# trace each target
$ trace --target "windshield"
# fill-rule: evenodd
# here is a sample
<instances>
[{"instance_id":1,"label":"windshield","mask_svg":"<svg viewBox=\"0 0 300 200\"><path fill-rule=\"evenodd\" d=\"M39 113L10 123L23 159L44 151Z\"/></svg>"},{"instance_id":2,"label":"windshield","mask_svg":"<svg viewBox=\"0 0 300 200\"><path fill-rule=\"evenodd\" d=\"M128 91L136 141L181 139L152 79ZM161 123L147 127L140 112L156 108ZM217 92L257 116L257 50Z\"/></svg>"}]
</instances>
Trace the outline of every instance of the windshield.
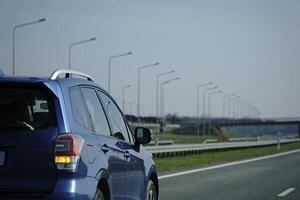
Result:
<instances>
[{"instance_id":1,"label":"windshield","mask_svg":"<svg viewBox=\"0 0 300 200\"><path fill-rule=\"evenodd\" d=\"M52 105L51 101L45 92L39 90L22 88L6 87L1 86L0 89L0 133L14 132L33 131L54 126L55 125L53 112Z\"/></svg>"}]
</instances>

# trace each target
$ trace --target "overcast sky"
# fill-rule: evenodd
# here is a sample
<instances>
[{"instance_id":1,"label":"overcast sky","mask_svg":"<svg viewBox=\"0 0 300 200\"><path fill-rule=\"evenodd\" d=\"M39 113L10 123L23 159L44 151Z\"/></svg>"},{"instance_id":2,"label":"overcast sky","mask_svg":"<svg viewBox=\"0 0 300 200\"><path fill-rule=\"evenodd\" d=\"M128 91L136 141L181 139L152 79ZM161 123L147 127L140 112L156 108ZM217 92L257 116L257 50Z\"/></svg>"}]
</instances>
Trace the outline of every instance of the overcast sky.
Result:
<instances>
[{"instance_id":1,"label":"overcast sky","mask_svg":"<svg viewBox=\"0 0 300 200\"><path fill-rule=\"evenodd\" d=\"M107 61L109 56L132 51L133 55L113 60L112 67L112 95L121 101L122 87L129 84L133 87L126 89L126 101L137 103L137 67L160 61L159 66L142 71L141 92L142 115L155 115L155 84L156 74L171 70L177 70L173 75L165 76L165 79L180 76L180 80L166 85L166 113L175 113L192 116L196 115L196 88L198 84L212 81L223 90L223 93L213 96L212 107L212 115L222 116L222 97L227 94L236 93L256 106L264 117L300 117L300 111L300 4L300 0L163 0L27 0L0 0L0 67L7 74L12 74L12 28L16 25L46 17L46 22L20 28L16 32L16 73L20 75L49 76L56 68L66 68L68 63L68 44L96 36L97 41L74 47L72 55L73 69L91 74L102 87L107 88ZM126 112L136 112L136 108L127 104Z\"/></svg>"}]
</instances>

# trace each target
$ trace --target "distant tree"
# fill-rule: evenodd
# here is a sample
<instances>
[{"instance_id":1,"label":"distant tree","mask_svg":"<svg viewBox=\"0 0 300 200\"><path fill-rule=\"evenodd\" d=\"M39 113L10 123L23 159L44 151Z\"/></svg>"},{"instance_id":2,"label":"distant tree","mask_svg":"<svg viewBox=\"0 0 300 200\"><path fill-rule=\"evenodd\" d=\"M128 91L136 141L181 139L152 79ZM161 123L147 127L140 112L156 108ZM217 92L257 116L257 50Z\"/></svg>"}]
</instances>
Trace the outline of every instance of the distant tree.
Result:
<instances>
[{"instance_id":1,"label":"distant tree","mask_svg":"<svg viewBox=\"0 0 300 200\"><path fill-rule=\"evenodd\" d=\"M179 115L176 113L173 114L167 114L166 117L166 122L169 123L173 124L177 124L181 123L181 118L177 116Z\"/></svg>"}]
</instances>

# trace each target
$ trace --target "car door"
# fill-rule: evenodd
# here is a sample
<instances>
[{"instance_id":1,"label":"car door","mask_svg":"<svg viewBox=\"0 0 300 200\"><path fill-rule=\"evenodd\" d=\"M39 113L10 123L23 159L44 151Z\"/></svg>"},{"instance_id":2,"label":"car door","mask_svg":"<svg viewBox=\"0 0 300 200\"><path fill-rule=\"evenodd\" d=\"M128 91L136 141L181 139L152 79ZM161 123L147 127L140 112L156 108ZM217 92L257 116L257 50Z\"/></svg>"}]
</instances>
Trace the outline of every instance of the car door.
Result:
<instances>
[{"instance_id":1,"label":"car door","mask_svg":"<svg viewBox=\"0 0 300 200\"><path fill-rule=\"evenodd\" d=\"M72 129L72 133L75 134L82 135L84 139L84 144L82 148L81 159L82 162L79 163L79 169L78 173L84 176L93 176L96 170L96 165L98 165L98 160L96 159L96 155L98 144L96 136L93 132L94 132L94 128L91 117L88 110L84 97L79 86L74 86L69 89L70 104L71 108L70 116L70 121ZM103 159L105 155L103 155L102 158Z\"/></svg>"},{"instance_id":2,"label":"car door","mask_svg":"<svg viewBox=\"0 0 300 200\"><path fill-rule=\"evenodd\" d=\"M130 197L133 199L143 199L145 196L144 192L146 181L146 177L144 161L143 154L136 148L132 145L128 149L130 156L127 160L126 177L127 187L128 192L130 189L131 193ZM128 125L128 123L126 123L128 132L133 142L133 135Z\"/></svg>"},{"instance_id":3,"label":"car door","mask_svg":"<svg viewBox=\"0 0 300 200\"><path fill-rule=\"evenodd\" d=\"M126 188L127 194L127 198L132 199L141 199L143 195L144 181L145 177L144 168L144 162L139 155L139 154L135 149L133 145L134 141L131 133L128 127L120 110L115 102L107 95L100 91L99 92L102 101L110 123L112 131L112 135L118 139L115 146L123 151L123 156L126 161L124 165L126 172L126 176L124 188Z\"/></svg>"},{"instance_id":4,"label":"car door","mask_svg":"<svg viewBox=\"0 0 300 200\"><path fill-rule=\"evenodd\" d=\"M119 141L115 138L111 137L111 133L107 118L103 109L102 105L96 92L93 88L82 87L81 90L85 99L89 114L92 120L94 128L94 132L97 136L98 142L98 152L97 159L101 161L101 166L103 166L109 175L109 183L112 196L113 199L122 199L126 198L126 188L124 188L125 182L125 168L126 160L122 149L117 147L116 144Z\"/></svg>"}]
</instances>

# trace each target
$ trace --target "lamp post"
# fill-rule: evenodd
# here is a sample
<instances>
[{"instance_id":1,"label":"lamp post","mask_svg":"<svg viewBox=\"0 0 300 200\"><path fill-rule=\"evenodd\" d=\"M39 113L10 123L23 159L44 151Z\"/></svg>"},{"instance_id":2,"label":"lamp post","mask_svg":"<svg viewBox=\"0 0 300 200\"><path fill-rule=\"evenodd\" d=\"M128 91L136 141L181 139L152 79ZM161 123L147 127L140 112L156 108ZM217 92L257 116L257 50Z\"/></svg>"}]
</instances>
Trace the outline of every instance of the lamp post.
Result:
<instances>
[{"instance_id":1,"label":"lamp post","mask_svg":"<svg viewBox=\"0 0 300 200\"><path fill-rule=\"evenodd\" d=\"M71 69L71 57L72 47L80 44L91 42L96 40L98 38L94 37L86 40L84 40L72 43L69 45L69 52L68 67L70 71Z\"/></svg>"},{"instance_id":2,"label":"lamp post","mask_svg":"<svg viewBox=\"0 0 300 200\"><path fill-rule=\"evenodd\" d=\"M234 97L233 95L230 99L229 97L228 104L228 117L231 118L232 118L232 109L231 111L232 107L231 105L233 100L241 98L240 96L236 95Z\"/></svg>"},{"instance_id":3,"label":"lamp post","mask_svg":"<svg viewBox=\"0 0 300 200\"><path fill-rule=\"evenodd\" d=\"M211 106L211 96L215 94L221 93L222 91L223 90L219 90L217 91L213 91L208 94L208 110L209 124L209 140L211 137L211 118L210 114Z\"/></svg>"},{"instance_id":4,"label":"lamp post","mask_svg":"<svg viewBox=\"0 0 300 200\"><path fill-rule=\"evenodd\" d=\"M176 78L169 79L165 81L162 82L160 87L160 91L161 95L160 94L161 99L160 108L161 117L165 116L164 115L164 87L165 85L171 83L169 82L175 81L180 79L180 77L176 77Z\"/></svg>"},{"instance_id":5,"label":"lamp post","mask_svg":"<svg viewBox=\"0 0 300 200\"><path fill-rule=\"evenodd\" d=\"M140 123L140 82L141 70L147 68L156 66L160 64L161 63L157 62L156 63L142 66L141 65L138 69L138 90L137 94L138 98L137 111L138 123Z\"/></svg>"},{"instance_id":6,"label":"lamp post","mask_svg":"<svg viewBox=\"0 0 300 200\"><path fill-rule=\"evenodd\" d=\"M208 91L209 91L219 88L217 86L213 86L215 87L208 88L204 90L203 91L203 123L202 121L203 125L203 134L205 137L205 107L206 93Z\"/></svg>"},{"instance_id":7,"label":"lamp post","mask_svg":"<svg viewBox=\"0 0 300 200\"><path fill-rule=\"evenodd\" d=\"M159 125L159 104L158 106L159 102L159 78L162 76L176 72L174 71L176 70L173 70L166 72L158 74L157 73L156 80L156 112L157 122Z\"/></svg>"},{"instance_id":8,"label":"lamp post","mask_svg":"<svg viewBox=\"0 0 300 200\"><path fill-rule=\"evenodd\" d=\"M230 97L236 96L237 95L233 93L233 94L224 95L223 98L223 116L225 119L226 115L226 99Z\"/></svg>"},{"instance_id":9,"label":"lamp post","mask_svg":"<svg viewBox=\"0 0 300 200\"><path fill-rule=\"evenodd\" d=\"M226 124L227 121L226 120L227 115L225 114L227 114L226 109L226 99L237 95L234 93L232 94L224 95L223 98L223 116L224 120L223 118L224 122L222 123ZM225 130L227 130L226 127Z\"/></svg>"},{"instance_id":10,"label":"lamp post","mask_svg":"<svg viewBox=\"0 0 300 200\"><path fill-rule=\"evenodd\" d=\"M244 100L244 102L248 105L249 109L250 113L251 111L250 115L254 117L259 117L261 113L260 112L257 108L248 101Z\"/></svg>"},{"instance_id":11,"label":"lamp post","mask_svg":"<svg viewBox=\"0 0 300 200\"><path fill-rule=\"evenodd\" d=\"M240 115L239 110L240 102L242 101L242 97L239 98L235 99L234 99L232 103L233 104L232 107L232 116L235 121L235 127L234 129L236 134L238 131L238 127L237 127L239 124L239 119Z\"/></svg>"},{"instance_id":12,"label":"lamp post","mask_svg":"<svg viewBox=\"0 0 300 200\"><path fill-rule=\"evenodd\" d=\"M253 105L249 102L245 100L245 103L248 105L249 109L249 116L250 120L252 118L258 120L261 114L259 110ZM254 129L254 134L257 136L260 132L261 134L260 128L259 130L257 126L255 126Z\"/></svg>"},{"instance_id":13,"label":"lamp post","mask_svg":"<svg viewBox=\"0 0 300 200\"><path fill-rule=\"evenodd\" d=\"M233 112L233 117L236 118L240 118L241 115L240 110L241 102L243 102L243 98L239 98L234 101L233 102L233 110L232 114Z\"/></svg>"},{"instance_id":14,"label":"lamp post","mask_svg":"<svg viewBox=\"0 0 300 200\"><path fill-rule=\"evenodd\" d=\"M126 52L128 53L124 53L122 54L116 55L109 57L108 62L108 91L110 94L111 86L111 64L112 60L117 58L126 56L134 54L131 52Z\"/></svg>"},{"instance_id":15,"label":"lamp post","mask_svg":"<svg viewBox=\"0 0 300 200\"><path fill-rule=\"evenodd\" d=\"M35 21L30 22L17 25L13 27L13 47L12 58L13 56L12 60L13 59L12 63L13 67L12 74L15 75L15 32L17 28L18 30L18 28L34 24L46 21L47 19L45 18L40 19Z\"/></svg>"},{"instance_id":16,"label":"lamp post","mask_svg":"<svg viewBox=\"0 0 300 200\"><path fill-rule=\"evenodd\" d=\"M214 82L209 82L207 83L201 84L197 86L197 108L196 106L197 110L197 137L199 140L200 128L200 114L199 103L200 99L199 101L200 97L200 88L210 85L214 84L212 83Z\"/></svg>"},{"instance_id":17,"label":"lamp post","mask_svg":"<svg viewBox=\"0 0 300 200\"><path fill-rule=\"evenodd\" d=\"M123 87L122 90L122 108L124 115L125 113L125 89L130 88L128 87L132 87L129 85L127 85Z\"/></svg>"},{"instance_id":18,"label":"lamp post","mask_svg":"<svg viewBox=\"0 0 300 200\"><path fill-rule=\"evenodd\" d=\"M242 116L242 123L244 123L244 125L242 129L242 131L243 133L247 133L248 132L248 128L250 127L246 126L247 120L247 110L248 106L245 100L242 98L239 103L240 103L239 106L239 111L240 119Z\"/></svg>"},{"instance_id":19,"label":"lamp post","mask_svg":"<svg viewBox=\"0 0 300 200\"><path fill-rule=\"evenodd\" d=\"M228 124L230 124L234 125L233 115L234 115L232 111L232 102L236 100L241 98L241 97L237 95L235 96L234 96L230 98L229 97L228 104L228 117L231 118L232 122ZM232 127L233 129L234 131L234 127Z\"/></svg>"}]
</instances>

